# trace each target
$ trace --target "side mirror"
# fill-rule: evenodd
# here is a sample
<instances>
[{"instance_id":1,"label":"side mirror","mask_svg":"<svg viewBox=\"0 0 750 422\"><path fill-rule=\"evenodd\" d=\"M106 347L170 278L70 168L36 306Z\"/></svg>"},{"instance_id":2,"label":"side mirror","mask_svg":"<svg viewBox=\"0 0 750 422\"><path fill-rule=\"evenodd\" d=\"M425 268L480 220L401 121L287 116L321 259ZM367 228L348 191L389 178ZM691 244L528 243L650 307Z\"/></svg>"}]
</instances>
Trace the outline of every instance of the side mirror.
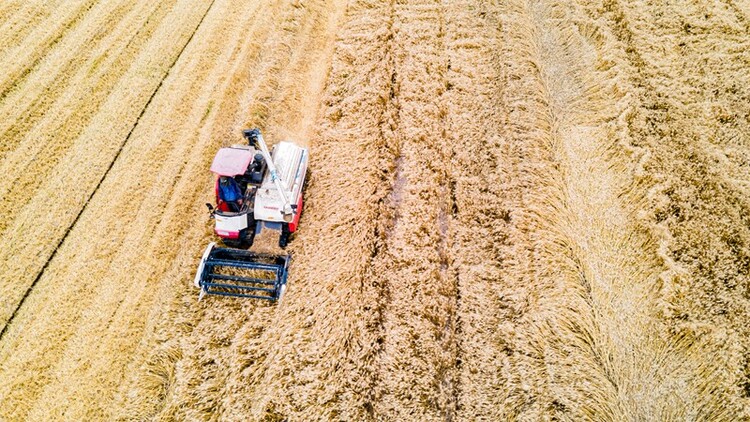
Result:
<instances>
[{"instance_id":1,"label":"side mirror","mask_svg":"<svg viewBox=\"0 0 750 422\"><path fill-rule=\"evenodd\" d=\"M298 207L298 205L297 204L293 204L291 205L290 205L292 209L296 211Z\"/></svg>"}]
</instances>

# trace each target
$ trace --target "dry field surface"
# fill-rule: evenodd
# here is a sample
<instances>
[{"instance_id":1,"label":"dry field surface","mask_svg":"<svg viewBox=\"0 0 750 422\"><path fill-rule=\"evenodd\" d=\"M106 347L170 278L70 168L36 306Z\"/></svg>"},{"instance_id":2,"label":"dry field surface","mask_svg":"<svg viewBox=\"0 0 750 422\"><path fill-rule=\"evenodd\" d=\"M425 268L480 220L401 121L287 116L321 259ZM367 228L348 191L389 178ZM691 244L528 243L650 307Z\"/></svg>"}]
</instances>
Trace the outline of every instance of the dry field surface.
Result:
<instances>
[{"instance_id":1,"label":"dry field surface","mask_svg":"<svg viewBox=\"0 0 750 422\"><path fill-rule=\"evenodd\" d=\"M0 1L0 347L0 420L461 420L750 421L750 0L390 0L100 0ZM260 126L271 143L287 137L311 147L312 161L301 228L289 248L293 256L288 291L279 305L213 297L199 302L191 279L204 246L214 238L204 203L212 201L211 159L218 148L240 141L240 129Z\"/></svg>"}]
</instances>

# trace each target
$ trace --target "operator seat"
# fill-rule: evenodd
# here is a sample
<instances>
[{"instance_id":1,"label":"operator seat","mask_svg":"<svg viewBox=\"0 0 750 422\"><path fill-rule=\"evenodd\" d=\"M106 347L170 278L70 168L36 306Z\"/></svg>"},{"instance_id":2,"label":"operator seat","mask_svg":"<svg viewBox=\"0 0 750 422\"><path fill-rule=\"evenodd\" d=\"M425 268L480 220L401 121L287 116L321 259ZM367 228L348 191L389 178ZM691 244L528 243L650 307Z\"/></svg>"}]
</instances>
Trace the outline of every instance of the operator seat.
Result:
<instances>
[{"instance_id":1,"label":"operator seat","mask_svg":"<svg viewBox=\"0 0 750 422\"><path fill-rule=\"evenodd\" d=\"M242 198L242 193L237 183L233 178L225 176L220 176L219 181L219 199L225 203L226 203L229 212L239 212L241 208Z\"/></svg>"}]
</instances>

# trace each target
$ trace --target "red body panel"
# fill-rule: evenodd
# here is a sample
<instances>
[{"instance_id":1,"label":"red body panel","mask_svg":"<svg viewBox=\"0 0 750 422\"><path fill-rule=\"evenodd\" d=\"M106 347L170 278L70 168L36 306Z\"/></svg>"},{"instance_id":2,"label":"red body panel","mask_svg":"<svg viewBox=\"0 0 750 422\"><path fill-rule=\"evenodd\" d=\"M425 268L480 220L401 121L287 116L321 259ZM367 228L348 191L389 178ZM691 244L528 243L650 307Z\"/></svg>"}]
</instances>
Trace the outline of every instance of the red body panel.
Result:
<instances>
[{"instance_id":1,"label":"red body panel","mask_svg":"<svg viewBox=\"0 0 750 422\"><path fill-rule=\"evenodd\" d=\"M221 231L221 232L215 229L215 233L221 238L230 239L238 239L239 237L239 232L235 231Z\"/></svg>"},{"instance_id":2,"label":"red body panel","mask_svg":"<svg viewBox=\"0 0 750 422\"><path fill-rule=\"evenodd\" d=\"M288 225L290 233L294 233L297 229L301 214L303 205L303 198L301 194L298 203L296 212L292 221L288 223Z\"/></svg>"}]
</instances>

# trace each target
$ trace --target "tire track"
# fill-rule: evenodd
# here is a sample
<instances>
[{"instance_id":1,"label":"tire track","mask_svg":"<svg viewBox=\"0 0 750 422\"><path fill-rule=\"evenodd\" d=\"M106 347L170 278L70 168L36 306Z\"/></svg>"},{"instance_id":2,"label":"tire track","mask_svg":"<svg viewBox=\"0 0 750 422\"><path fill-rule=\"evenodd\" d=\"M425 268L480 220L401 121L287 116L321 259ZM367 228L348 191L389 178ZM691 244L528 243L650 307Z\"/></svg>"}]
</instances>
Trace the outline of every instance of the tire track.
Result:
<instances>
[{"instance_id":1,"label":"tire track","mask_svg":"<svg viewBox=\"0 0 750 422\"><path fill-rule=\"evenodd\" d=\"M450 250L457 279L456 311L457 317L457 343L455 400L458 420L506 420L511 418L513 410L523 408L525 403L510 398L521 394L521 382L510 362L510 339L522 310L520 296L528 281L515 279L508 273L509 263L524 255L510 249L523 243L519 232L513 233L514 214L519 211L517 178L511 177L513 151L508 147L508 137L503 132L508 120L503 90L506 80L500 19L501 6L468 0L447 2L446 51L448 59L446 103L448 108L447 139L452 146L451 164L453 205L451 231L453 246Z\"/></svg>"},{"instance_id":2,"label":"tire track","mask_svg":"<svg viewBox=\"0 0 750 422\"><path fill-rule=\"evenodd\" d=\"M450 192L451 178L449 168L452 146L446 138L446 108L443 95L446 89L445 26L444 6L440 1L396 2L394 28L395 81L398 87L398 130L394 133L397 158L396 177L390 200L394 219L388 228L383 251L373 263L374 275L381 279L389 295L383 311L383 345L377 357L379 369L375 388L376 400L373 411L377 419L404 419L417 414L426 419L451 419L455 413L456 379L455 367L456 353L456 281L451 264L450 250L452 241L450 227L452 205Z\"/></svg>"}]
</instances>

